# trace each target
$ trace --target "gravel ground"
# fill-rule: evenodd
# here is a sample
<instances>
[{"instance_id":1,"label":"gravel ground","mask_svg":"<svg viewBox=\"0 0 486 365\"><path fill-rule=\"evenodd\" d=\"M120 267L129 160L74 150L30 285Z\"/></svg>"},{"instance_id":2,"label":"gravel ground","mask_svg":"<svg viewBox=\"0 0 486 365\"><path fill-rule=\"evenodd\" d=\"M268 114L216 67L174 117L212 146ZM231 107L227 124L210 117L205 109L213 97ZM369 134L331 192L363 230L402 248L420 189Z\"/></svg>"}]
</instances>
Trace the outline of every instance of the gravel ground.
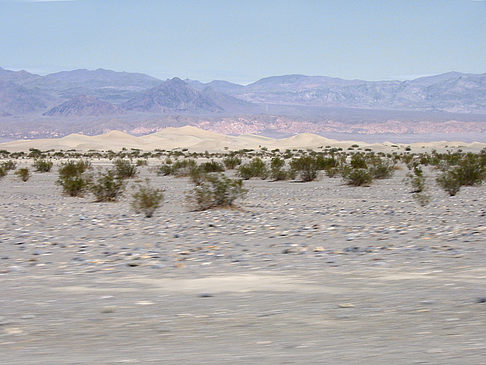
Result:
<instances>
[{"instance_id":1,"label":"gravel ground","mask_svg":"<svg viewBox=\"0 0 486 365\"><path fill-rule=\"evenodd\" d=\"M432 175L428 181L432 202L424 209L415 202L403 180L406 170L397 171L392 179L376 181L369 187L356 188L344 185L341 180L324 177L312 183L253 181L244 182L250 193L238 208L194 212L185 204L184 195L192 188L186 179L159 177L142 167L141 177L150 176L152 185L165 188L164 204L150 220L131 211L129 193L117 203L94 203L91 198L64 197L55 183L58 173L34 174L27 183L19 182L12 173L0 181L0 287L3 294L0 298L0 364L116 364L120 363L187 364L323 364L486 364L486 186L462 188L458 195L451 198L434 185Z\"/></svg>"}]
</instances>

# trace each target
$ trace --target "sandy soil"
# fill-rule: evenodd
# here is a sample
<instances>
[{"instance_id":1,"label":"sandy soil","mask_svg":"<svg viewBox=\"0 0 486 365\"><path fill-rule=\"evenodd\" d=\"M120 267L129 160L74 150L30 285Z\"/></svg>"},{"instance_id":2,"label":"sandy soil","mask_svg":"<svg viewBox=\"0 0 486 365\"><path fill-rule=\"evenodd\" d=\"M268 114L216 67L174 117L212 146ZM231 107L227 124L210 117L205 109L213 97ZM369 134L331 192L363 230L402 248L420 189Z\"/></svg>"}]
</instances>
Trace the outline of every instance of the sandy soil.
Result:
<instances>
[{"instance_id":1,"label":"sandy soil","mask_svg":"<svg viewBox=\"0 0 486 365\"><path fill-rule=\"evenodd\" d=\"M432 202L423 209L412 198L408 188L402 181L406 171L398 171L392 179L377 181L369 188L355 188L344 185L341 180L324 177L312 183L275 182L255 180L245 182L250 193L239 209L192 212L184 203L184 194L192 187L185 178L159 177L143 168L140 177L150 176L152 184L166 188L164 204L151 220L131 212L129 194L118 203L93 203L90 198L64 198L55 182L58 173L34 174L26 184L19 181L11 173L0 182L0 300L0 364L318 364L484 364L486 357L486 302L486 266L486 186L463 188L456 197L448 197L429 180Z\"/></svg>"}]
</instances>

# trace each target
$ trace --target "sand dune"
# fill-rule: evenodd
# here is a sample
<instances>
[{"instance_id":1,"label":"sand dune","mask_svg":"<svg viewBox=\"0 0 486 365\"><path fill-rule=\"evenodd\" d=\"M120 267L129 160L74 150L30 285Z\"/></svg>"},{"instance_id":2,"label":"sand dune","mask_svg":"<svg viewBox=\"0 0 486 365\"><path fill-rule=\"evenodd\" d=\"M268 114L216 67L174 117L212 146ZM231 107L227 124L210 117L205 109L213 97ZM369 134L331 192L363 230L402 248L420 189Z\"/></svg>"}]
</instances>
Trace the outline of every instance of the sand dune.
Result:
<instances>
[{"instance_id":1,"label":"sand dune","mask_svg":"<svg viewBox=\"0 0 486 365\"><path fill-rule=\"evenodd\" d=\"M199 152L207 151L212 152L228 150L249 149L257 149L264 147L271 149L315 149L328 146L346 149L355 144L363 149L370 148L376 151L388 151L400 149L410 146L413 151L429 151L433 149L442 150L461 148L466 151L478 151L486 147L486 143L445 142L447 141L420 143L415 143L408 145L393 144L389 142L372 144L356 141L338 141L313 134L305 133L282 139L274 139L257 135L251 135L229 136L189 126L178 128L168 128L152 134L138 137L119 131L111 131L102 135L92 136L77 134L72 134L61 138L47 139L21 140L1 143L0 148L12 152L27 151L31 148L46 150L52 149L59 150L65 150L74 149L82 151L92 150L120 150L124 148L135 148L147 151L156 149L169 150L180 148L186 148L192 151Z\"/></svg>"}]
</instances>

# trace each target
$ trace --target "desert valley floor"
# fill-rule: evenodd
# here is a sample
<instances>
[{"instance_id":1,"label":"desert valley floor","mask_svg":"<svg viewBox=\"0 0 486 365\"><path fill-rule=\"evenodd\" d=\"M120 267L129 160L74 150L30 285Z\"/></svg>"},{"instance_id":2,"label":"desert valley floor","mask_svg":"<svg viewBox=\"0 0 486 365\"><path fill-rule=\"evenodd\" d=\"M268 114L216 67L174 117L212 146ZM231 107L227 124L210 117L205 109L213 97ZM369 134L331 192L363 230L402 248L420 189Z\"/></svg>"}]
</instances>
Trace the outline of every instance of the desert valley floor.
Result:
<instances>
[{"instance_id":1,"label":"desert valley floor","mask_svg":"<svg viewBox=\"0 0 486 365\"><path fill-rule=\"evenodd\" d=\"M152 184L166 189L164 203L151 219L131 211L128 194L118 203L95 203L89 198L62 197L56 172L36 173L25 184L10 174L3 179L0 191L0 322L0 364L230 364L482 364L486 357L486 266L486 185L464 188L453 198L440 189L430 188L432 202L424 208L415 202L403 180L406 168L397 171L392 179L374 181L370 187L349 187L338 178L323 177L310 183L252 180L245 182L249 194L237 209L190 210L183 197L192 186L186 178L158 176L143 166L139 177L150 177ZM110 162L101 160L93 164L109 166Z\"/></svg>"}]
</instances>

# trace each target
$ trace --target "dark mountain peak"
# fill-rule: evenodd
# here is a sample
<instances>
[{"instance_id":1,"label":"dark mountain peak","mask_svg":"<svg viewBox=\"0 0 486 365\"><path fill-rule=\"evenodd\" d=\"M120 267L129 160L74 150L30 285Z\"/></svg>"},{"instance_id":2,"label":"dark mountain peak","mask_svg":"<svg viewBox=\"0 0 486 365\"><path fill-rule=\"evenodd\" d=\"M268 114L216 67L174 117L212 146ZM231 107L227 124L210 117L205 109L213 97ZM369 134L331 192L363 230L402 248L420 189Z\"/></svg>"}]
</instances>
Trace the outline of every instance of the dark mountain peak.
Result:
<instances>
[{"instance_id":1,"label":"dark mountain peak","mask_svg":"<svg viewBox=\"0 0 486 365\"><path fill-rule=\"evenodd\" d=\"M157 86L144 92L128 101L121 106L127 110L141 111L150 112L218 112L224 110L212 100L197 90L193 89L189 85L179 78L175 77L161 83Z\"/></svg>"},{"instance_id":2,"label":"dark mountain peak","mask_svg":"<svg viewBox=\"0 0 486 365\"><path fill-rule=\"evenodd\" d=\"M77 117L82 116L93 116L110 115L119 113L121 109L110 103L88 95L79 95L51 109L42 115L51 116L73 116Z\"/></svg>"},{"instance_id":3,"label":"dark mountain peak","mask_svg":"<svg viewBox=\"0 0 486 365\"><path fill-rule=\"evenodd\" d=\"M165 87L163 86L180 87L185 87L190 88L190 86L184 81L177 77L172 77L174 78L169 79L164 82L163 82L158 86Z\"/></svg>"}]
</instances>

